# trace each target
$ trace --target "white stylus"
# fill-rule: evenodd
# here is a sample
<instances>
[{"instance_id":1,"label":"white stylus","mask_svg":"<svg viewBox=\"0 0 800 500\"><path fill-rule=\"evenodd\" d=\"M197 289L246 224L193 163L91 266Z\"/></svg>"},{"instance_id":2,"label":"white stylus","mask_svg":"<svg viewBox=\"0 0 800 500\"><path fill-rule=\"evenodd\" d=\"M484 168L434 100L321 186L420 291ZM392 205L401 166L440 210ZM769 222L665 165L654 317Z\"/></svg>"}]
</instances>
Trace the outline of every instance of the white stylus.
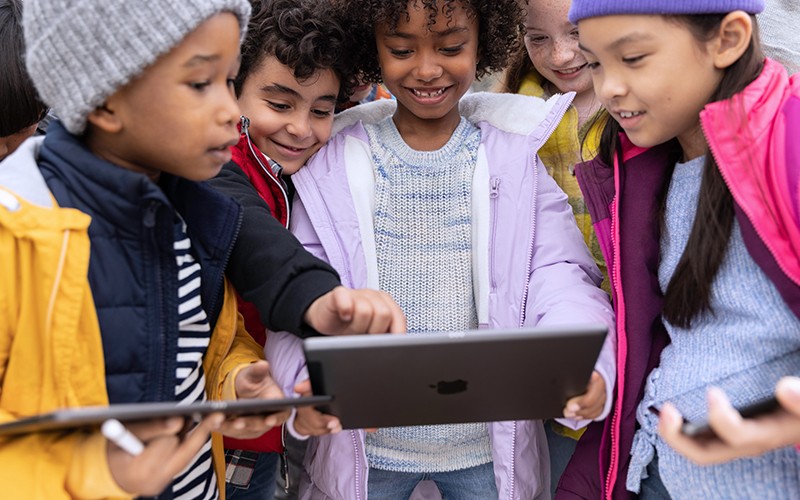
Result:
<instances>
[{"instance_id":1,"label":"white stylus","mask_svg":"<svg viewBox=\"0 0 800 500\"><path fill-rule=\"evenodd\" d=\"M104 436L109 440L131 455L135 456L141 454L144 448L143 443L119 421L115 419L109 419L102 424L101 431Z\"/></svg>"}]
</instances>

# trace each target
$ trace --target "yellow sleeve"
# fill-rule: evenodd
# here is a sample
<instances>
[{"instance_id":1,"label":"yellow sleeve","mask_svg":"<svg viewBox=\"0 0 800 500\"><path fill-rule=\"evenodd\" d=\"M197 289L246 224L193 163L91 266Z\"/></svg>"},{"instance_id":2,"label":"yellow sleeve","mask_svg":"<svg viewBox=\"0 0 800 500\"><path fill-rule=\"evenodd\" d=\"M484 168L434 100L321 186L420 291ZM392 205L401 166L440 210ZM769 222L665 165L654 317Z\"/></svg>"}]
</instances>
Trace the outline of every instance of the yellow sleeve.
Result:
<instances>
[{"instance_id":1,"label":"yellow sleeve","mask_svg":"<svg viewBox=\"0 0 800 500\"><path fill-rule=\"evenodd\" d=\"M74 498L132 498L132 495L120 488L115 481L108 466L107 455L107 440L98 432L79 437L77 441L73 458L66 483L67 489ZM102 457L102 461L98 463L98 457Z\"/></svg>"},{"instance_id":2,"label":"yellow sleeve","mask_svg":"<svg viewBox=\"0 0 800 500\"><path fill-rule=\"evenodd\" d=\"M85 233L89 218L83 214L37 209L22 202L22 210L13 213L0 208L0 294L0 423L12 422L22 415L31 415L73 404L102 404L105 400L103 373L102 354L93 306L83 265L88 261L88 238ZM89 434L80 432L54 433L29 434L0 438L0 482L3 498L25 499L130 498L114 481L108 467L105 439L97 432ZM22 224L22 216L34 218L37 210L43 213L42 219L58 229L51 232L37 224ZM53 273L60 261L64 265L60 273Z\"/></svg>"},{"instance_id":3,"label":"yellow sleeve","mask_svg":"<svg viewBox=\"0 0 800 500\"><path fill-rule=\"evenodd\" d=\"M43 434L32 434L11 439L0 440L0 482L3 486L3 496L10 498L74 499L121 498L133 498L130 494L122 490L112 478L106 456L106 441L100 433L86 434L74 432L66 435L53 433Z\"/></svg>"},{"instance_id":4,"label":"yellow sleeve","mask_svg":"<svg viewBox=\"0 0 800 500\"><path fill-rule=\"evenodd\" d=\"M236 376L246 366L264 358L263 349L245 329L243 317L239 314L232 285L226 280L224 303L204 362L206 373L208 374L207 387L208 396L212 399L236 399L234 384Z\"/></svg>"}]
</instances>

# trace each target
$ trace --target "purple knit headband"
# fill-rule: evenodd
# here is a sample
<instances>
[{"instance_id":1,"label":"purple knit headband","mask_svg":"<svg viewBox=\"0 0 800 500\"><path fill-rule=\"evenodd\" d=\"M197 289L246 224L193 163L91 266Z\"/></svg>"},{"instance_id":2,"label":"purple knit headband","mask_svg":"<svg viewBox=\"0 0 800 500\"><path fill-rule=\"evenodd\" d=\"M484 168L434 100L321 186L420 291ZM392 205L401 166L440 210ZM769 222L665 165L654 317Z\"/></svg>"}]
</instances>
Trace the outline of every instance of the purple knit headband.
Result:
<instances>
[{"instance_id":1,"label":"purple knit headband","mask_svg":"<svg viewBox=\"0 0 800 500\"><path fill-rule=\"evenodd\" d=\"M676 15L726 13L740 10L754 14L760 13L765 8L765 0L572 0L569 16L569 20L574 24L583 19L591 17L626 14L649 15Z\"/></svg>"}]
</instances>

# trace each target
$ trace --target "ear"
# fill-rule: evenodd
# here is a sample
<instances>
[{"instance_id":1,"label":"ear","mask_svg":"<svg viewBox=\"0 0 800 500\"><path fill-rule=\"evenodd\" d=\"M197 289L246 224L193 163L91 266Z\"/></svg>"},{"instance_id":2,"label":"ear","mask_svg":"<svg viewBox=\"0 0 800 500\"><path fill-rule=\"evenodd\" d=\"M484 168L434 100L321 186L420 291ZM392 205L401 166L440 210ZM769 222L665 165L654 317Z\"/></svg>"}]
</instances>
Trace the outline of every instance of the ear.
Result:
<instances>
[{"instance_id":1,"label":"ear","mask_svg":"<svg viewBox=\"0 0 800 500\"><path fill-rule=\"evenodd\" d=\"M753 32L752 21L750 15L743 11L739 10L730 13L724 17L720 25L713 54L715 67L719 69L727 68L737 61L744 53L750 45Z\"/></svg>"},{"instance_id":2,"label":"ear","mask_svg":"<svg viewBox=\"0 0 800 500\"><path fill-rule=\"evenodd\" d=\"M93 126L108 133L117 133L121 131L123 124L118 115L114 112L111 104L107 100L107 102L93 110L87 117L88 122Z\"/></svg>"}]
</instances>

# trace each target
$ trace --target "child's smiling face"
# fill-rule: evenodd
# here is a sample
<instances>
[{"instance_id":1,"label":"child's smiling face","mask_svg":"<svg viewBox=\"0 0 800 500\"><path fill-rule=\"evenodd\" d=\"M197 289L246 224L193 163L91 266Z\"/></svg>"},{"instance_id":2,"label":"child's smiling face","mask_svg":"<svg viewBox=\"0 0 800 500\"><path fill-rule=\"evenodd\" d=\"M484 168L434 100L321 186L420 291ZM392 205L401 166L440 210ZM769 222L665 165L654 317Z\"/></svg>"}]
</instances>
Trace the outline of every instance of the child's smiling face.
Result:
<instances>
[{"instance_id":1,"label":"child's smiling face","mask_svg":"<svg viewBox=\"0 0 800 500\"><path fill-rule=\"evenodd\" d=\"M162 172L198 181L214 177L231 157L229 147L239 142L237 127L239 112L232 84L239 67L239 26L237 18L232 13L219 13L202 23L169 52L158 59L140 75L108 98L104 105L89 116L92 127L87 136L89 147L97 155L119 166L144 173L154 179Z\"/></svg>"},{"instance_id":2,"label":"child's smiling face","mask_svg":"<svg viewBox=\"0 0 800 500\"><path fill-rule=\"evenodd\" d=\"M688 160L705 152L705 141L699 125L699 114L722 80L723 72L716 64L714 47L719 45L714 38L705 42L699 42L688 28L661 16L643 15L613 15L580 20L580 44L586 56L592 76L596 95L635 145L642 147L652 147L677 137Z\"/></svg>"},{"instance_id":3,"label":"child's smiling face","mask_svg":"<svg viewBox=\"0 0 800 500\"><path fill-rule=\"evenodd\" d=\"M262 152L280 164L285 175L290 175L298 171L315 152L330 138L333 122L334 110L340 89L339 79L331 69L321 69L302 81L296 78L291 68L283 64L274 55L265 58L256 70L249 74L243 84L239 97L239 102L242 114L250 119L250 138Z\"/></svg>"},{"instance_id":4,"label":"child's smiling face","mask_svg":"<svg viewBox=\"0 0 800 500\"><path fill-rule=\"evenodd\" d=\"M460 119L458 111L458 101L468 90L475 79L478 59L478 23L476 18L458 2L448 16L440 11L433 24L429 25L428 12L421 3L411 0L408 5L407 16L401 16L394 30L385 23L376 25L376 38L378 58L384 84L396 98L398 106L395 121L399 126L421 120L432 122L441 122L441 126L454 129Z\"/></svg>"},{"instance_id":5,"label":"child's smiling face","mask_svg":"<svg viewBox=\"0 0 800 500\"><path fill-rule=\"evenodd\" d=\"M567 17L570 4L570 0L529 0L526 10L526 26L525 45L529 56L535 68L541 76L550 82L562 93L573 91L579 94L592 91L592 80L584 57L578 46L578 28L570 23Z\"/></svg>"}]
</instances>

